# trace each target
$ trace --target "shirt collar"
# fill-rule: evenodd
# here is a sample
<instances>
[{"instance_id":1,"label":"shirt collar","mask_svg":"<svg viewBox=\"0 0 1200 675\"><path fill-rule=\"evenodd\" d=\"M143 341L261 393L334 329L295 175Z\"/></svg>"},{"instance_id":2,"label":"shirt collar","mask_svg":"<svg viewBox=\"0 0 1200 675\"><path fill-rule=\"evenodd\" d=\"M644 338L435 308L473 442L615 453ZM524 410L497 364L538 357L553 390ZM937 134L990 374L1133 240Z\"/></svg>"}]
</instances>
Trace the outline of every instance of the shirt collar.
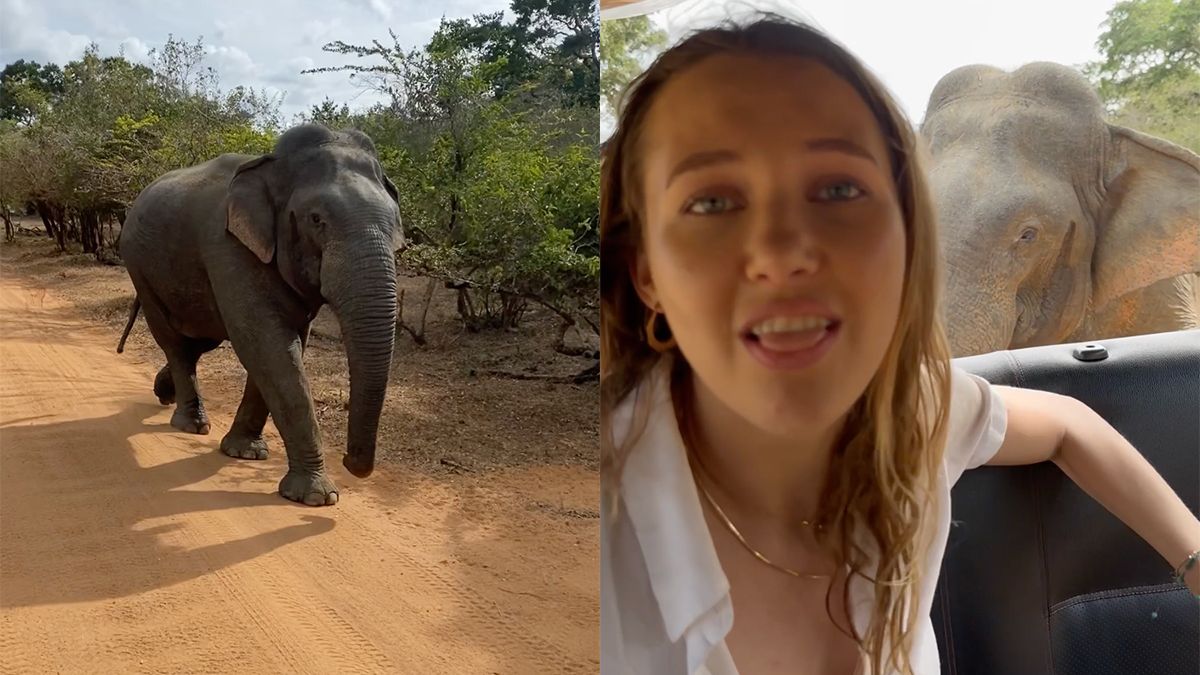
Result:
<instances>
[{"instance_id":1,"label":"shirt collar","mask_svg":"<svg viewBox=\"0 0 1200 675\"><path fill-rule=\"evenodd\" d=\"M729 582L720 564L706 521L674 410L670 388L671 358L666 356L614 412L613 421L621 435L633 428L637 406L647 406L644 428L630 448L621 477L621 497L645 561L652 590L670 640L675 643L687 635L689 673L703 662L712 646L720 643L730 631L733 621ZM869 580L856 575L849 580L849 615L861 635L865 635L875 594ZM877 572L878 545L862 531L854 538L868 555L867 576L873 578Z\"/></svg>"},{"instance_id":2,"label":"shirt collar","mask_svg":"<svg viewBox=\"0 0 1200 675\"><path fill-rule=\"evenodd\" d=\"M632 410L635 405L648 407L645 426L630 449L621 478L621 495L647 566L651 587L671 641L676 642L696 623L709 615L720 605L728 605L729 585L718 558L706 524L684 445L675 417L670 390L670 361L667 357L621 405L628 408L617 420L628 421L637 416ZM725 616L726 629L713 642L719 642L733 621Z\"/></svg>"}]
</instances>

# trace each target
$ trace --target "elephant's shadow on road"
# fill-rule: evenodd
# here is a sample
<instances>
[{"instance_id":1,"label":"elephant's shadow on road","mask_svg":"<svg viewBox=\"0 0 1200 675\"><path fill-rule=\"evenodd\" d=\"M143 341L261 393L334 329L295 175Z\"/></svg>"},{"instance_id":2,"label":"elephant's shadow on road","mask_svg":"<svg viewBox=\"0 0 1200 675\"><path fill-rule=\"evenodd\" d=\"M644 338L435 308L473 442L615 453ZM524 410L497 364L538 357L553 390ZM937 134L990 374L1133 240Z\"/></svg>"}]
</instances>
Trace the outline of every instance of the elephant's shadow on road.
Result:
<instances>
[{"instance_id":1,"label":"elephant's shadow on road","mask_svg":"<svg viewBox=\"0 0 1200 675\"><path fill-rule=\"evenodd\" d=\"M286 469L279 460L253 463L231 459L218 451L219 432L175 445L185 448L183 458L148 467L138 464L133 438L143 433L180 433L152 419L164 410L140 397L130 397L116 414L88 419L47 422L36 416L7 421L0 429L0 530L4 544L0 562L0 608L32 606L119 598L181 583L260 556L287 545L331 530L335 524L331 518L316 515L310 507L291 504L270 489ZM189 546L195 518L226 518L218 511L251 507L273 507L294 510L294 524L242 538ZM224 470L253 484L245 490L199 489L191 487Z\"/></svg>"}]
</instances>

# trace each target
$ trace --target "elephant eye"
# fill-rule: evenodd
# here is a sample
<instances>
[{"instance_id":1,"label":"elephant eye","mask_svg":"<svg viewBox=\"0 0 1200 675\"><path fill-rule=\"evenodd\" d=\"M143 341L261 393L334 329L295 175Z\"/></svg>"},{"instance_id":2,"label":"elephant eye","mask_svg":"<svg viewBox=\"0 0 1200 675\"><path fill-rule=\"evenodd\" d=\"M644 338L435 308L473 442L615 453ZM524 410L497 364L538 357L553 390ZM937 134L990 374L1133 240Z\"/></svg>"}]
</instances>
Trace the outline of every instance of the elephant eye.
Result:
<instances>
[{"instance_id":1,"label":"elephant eye","mask_svg":"<svg viewBox=\"0 0 1200 675\"><path fill-rule=\"evenodd\" d=\"M1022 231L1020 235L1019 240L1023 242L1031 242L1036 239L1038 234L1036 229L1032 227L1027 227Z\"/></svg>"},{"instance_id":2,"label":"elephant eye","mask_svg":"<svg viewBox=\"0 0 1200 675\"><path fill-rule=\"evenodd\" d=\"M316 213L314 212L310 214L311 221L315 224L321 224L321 217Z\"/></svg>"}]
</instances>

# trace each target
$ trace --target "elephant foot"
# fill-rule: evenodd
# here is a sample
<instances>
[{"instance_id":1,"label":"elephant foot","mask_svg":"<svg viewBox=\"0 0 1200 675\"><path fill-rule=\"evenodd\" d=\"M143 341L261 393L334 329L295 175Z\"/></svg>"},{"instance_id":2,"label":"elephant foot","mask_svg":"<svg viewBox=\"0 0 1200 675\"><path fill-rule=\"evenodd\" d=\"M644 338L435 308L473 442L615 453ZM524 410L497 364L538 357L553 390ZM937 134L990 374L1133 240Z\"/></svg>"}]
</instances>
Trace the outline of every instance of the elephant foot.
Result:
<instances>
[{"instance_id":1,"label":"elephant foot","mask_svg":"<svg viewBox=\"0 0 1200 675\"><path fill-rule=\"evenodd\" d=\"M238 435L231 431L222 439L220 446L221 451L229 457L250 460L265 460L268 456L268 450L266 442L261 436L255 437L249 437L242 435Z\"/></svg>"},{"instance_id":2,"label":"elephant foot","mask_svg":"<svg viewBox=\"0 0 1200 675\"><path fill-rule=\"evenodd\" d=\"M338 500L338 493L336 487L323 471L317 474L306 473L290 469L279 484L279 491L282 496L292 501L303 503L310 506L330 506L336 504Z\"/></svg>"},{"instance_id":3,"label":"elephant foot","mask_svg":"<svg viewBox=\"0 0 1200 675\"><path fill-rule=\"evenodd\" d=\"M208 435L210 431L210 425L203 407L197 403L190 406L178 406L171 419L171 426L183 432L204 435Z\"/></svg>"},{"instance_id":4,"label":"elephant foot","mask_svg":"<svg viewBox=\"0 0 1200 675\"><path fill-rule=\"evenodd\" d=\"M153 391L162 405L171 405L175 403L175 388L169 368L165 366L158 371L155 377Z\"/></svg>"}]
</instances>

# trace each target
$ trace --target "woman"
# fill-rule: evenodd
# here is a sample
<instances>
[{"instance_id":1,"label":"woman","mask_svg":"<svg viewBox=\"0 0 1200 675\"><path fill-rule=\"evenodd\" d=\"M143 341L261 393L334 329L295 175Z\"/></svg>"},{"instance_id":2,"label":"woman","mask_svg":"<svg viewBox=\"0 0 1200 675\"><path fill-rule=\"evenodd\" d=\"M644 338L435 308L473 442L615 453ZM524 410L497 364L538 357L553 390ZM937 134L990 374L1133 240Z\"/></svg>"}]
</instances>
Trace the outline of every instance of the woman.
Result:
<instances>
[{"instance_id":1,"label":"woman","mask_svg":"<svg viewBox=\"0 0 1200 675\"><path fill-rule=\"evenodd\" d=\"M936 233L917 143L910 126L881 85L845 50L811 28L768 17L751 24L701 31L663 54L633 85L606 150L602 176L602 433L604 514L602 520L602 671L606 673L939 673L937 649L928 616L949 528L949 491L963 471L982 465L1054 461L1083 488L1144 537L1199 594L1200 523L1129 443L1084 404L1055 394L996 386L952 367L939 317Z\"/></svg>"}]
</instances>

